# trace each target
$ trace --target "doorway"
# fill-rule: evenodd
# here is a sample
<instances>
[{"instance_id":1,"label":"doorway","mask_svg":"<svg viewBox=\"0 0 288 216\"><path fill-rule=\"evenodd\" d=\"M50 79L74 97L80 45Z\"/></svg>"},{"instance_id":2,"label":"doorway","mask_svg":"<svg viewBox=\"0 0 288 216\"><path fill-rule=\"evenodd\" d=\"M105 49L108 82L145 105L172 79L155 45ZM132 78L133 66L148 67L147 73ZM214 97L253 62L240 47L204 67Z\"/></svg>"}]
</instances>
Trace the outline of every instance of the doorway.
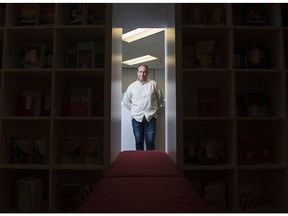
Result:
<instances>
[{"instance_id":1,"label":"doorway","mask_svg":"<svg viewBox=\"0 0 288 216\"><path fill-rule=\"evenodd\" d=\"M162 113L162 120L158 118L159 122L163 121L163 125L159 124L159 128L156 135L156 139L161 139L160 143L156 149L166 151L176 162L176 102L175 57L175 35L174 12L174 4L153 4L134 3L130 4L113 4L113 27L112 50L112 69L111 80L112 80L111 93L111 161L122 151L126 149L135 149L134 139L131 122L129 118L125 117L128 121L127 125L131 130L125 130L125 134L130 131L130 139L129 143L124 144L122 130L123 116L121 103L124 91L126 90L128 83L136 80L136 66L132 67L123 67L122 63L123 59L122 44L121 36L124 30L130 30L141 27L145 28L149 27L154 28L163 28L167 29L163 33L163 41L162 46L165 47L164 56L164 67L160 71L152 66L152 61L147 63L150 69L149 78L156 79L165 95L165 106ZM128 72L130 78L126 78ZM163 78L158 77L159 75Z\"/></svg>"},{"instance_id":2,"label":"doorway","mask_svg":"<svg viewBox=\"0 0 288 216\"><path fill-rule=\"evenodd\" d=\"M160 87L164 95L165 95L165 29L155 34L150 35L141 39L130 42L122 41L122 62L139 57L143 56L150 55L156 58L156 59L145 62L140 62L148 65L149 69L149 74L148 78L156 81ZM130 150L135 150L135 144L132 126L131 123L130 112L127 108L122 105L121 108L121 151ZM157 120L157 124L155 142L155 150L165 150L165 111L164 107L160 107L158 111ZM130 83L134 82L137 78L136 74L137 68L138 63L134 63L130 65L122 63L122 95L123 95ZM122 29L123 34L127 33L127 30L124 25L123 30Z\"/></svg>"}]
</instances>

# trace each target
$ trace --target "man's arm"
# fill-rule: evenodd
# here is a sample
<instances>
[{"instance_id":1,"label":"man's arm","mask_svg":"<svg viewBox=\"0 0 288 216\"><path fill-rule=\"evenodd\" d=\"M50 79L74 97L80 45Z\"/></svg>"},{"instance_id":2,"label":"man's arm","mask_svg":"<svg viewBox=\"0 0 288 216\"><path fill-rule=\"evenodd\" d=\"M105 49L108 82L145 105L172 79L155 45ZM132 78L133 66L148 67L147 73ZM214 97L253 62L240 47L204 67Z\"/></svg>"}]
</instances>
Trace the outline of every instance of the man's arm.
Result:
<instances>
[{"instance_id":1,"label":"man's arm","mask_svg":"<svg viewBox=\"0 0 288 216\"><path fill-rule=\"evenodd\" d=\"M131 110L132 104L131 100L132 96L130 89L129 87L124 94L123 101L123 105L129 110Z\"/></svg>"}]
</instances>

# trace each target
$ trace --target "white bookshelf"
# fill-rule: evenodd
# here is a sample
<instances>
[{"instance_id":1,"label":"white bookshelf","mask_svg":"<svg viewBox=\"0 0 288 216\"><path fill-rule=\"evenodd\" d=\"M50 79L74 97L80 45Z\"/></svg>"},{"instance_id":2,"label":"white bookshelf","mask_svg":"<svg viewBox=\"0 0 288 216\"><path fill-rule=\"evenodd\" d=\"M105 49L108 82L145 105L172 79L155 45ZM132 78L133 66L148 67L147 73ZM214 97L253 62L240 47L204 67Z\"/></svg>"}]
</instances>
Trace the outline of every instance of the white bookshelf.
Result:
<instances>
[{"instance_id":1,"label":"white bookshelf","mask_svg":"<svg viewBox=\"0 0 288 216\"><path fill-rule=\"evenodd\" d=\"M75 136L84 137L101 137L104 143L110 143L110 132L108 127L110 120L110 87L111 49L112 25L112 4L101 4L93 3L85 5L90 9L102 8L103 14L103 23L98 25L87 25L86 21L79 25L68 25L71 3L50 3L55 9L54 23L50 25L20 26L18 17L21 3L6 3L5 24L0 27L0 47L3 51L3 65L0 71L1 88L0 97L0 119L0 189L0 212L18 212L13 203L14 195L14 186L16 179L28 176L43 178L43 208L40 212L61 212L61 185L70 184L79 184L82 189L85 184L95 184L100 178L105 168L110 162L109 154L110 150L110 145L103 145L101 154L105 156L103 163L99 165L80 164L66 165L60 163L59 157L60 151L59 138L64 136L69 137ZM104 115L98 116L72 117L63 115L63 91L68 88L90 86L95 90L103 91L104 97ZM27 164L10 164L10 137L49 137L47 154L48 160L44 165ZM68 46L75 45L79 42L92 40L105 48L105 57L102 67L84 69L78 68L65 68L65 50ZM17 92L23 89L48 89L51 93L51 114L47 116L17 116ZM53 53L52 66L48 68L31 69L23 68L21 64L21 57L25 43L40 42L51 49ZM84 193L84 188L81 192L81 200Z\"/></svg>"},{"instance_id":2,"label":"white bookshelf","mask_svg":"<svg viewBox=\"0 0 288 216\"><path fill-rule=\"evenodd\" d=\"M287 40L287 27L282 26L281 4L263 4L267 11L268 23L264 26L233 25L233 9L237 8L240 4L176 4L176 54L177 74L176 78L177 90L177 137L177 162L185 174L196 187L199 182L203 184L209 182L222 181L226 183L226 212L244 212L239 203L240 185L249 184L260 190L264 198L270 202L268 207L262 206L261 208L247 211L270 212L287 212L288 206L287 176L288 172L287 160L288 156L287 141L287 55L285 59ZM221 164L203 165L196 163L189 163L184 161L184 145L186 137L211 137L219 135L225 138L226 148L226 162ZM275 142L275 160L271 163L245 165L239 164L239 144L236 137L247 134L257 135L262 134L274 136ZM183 67L183 50L199 41L206 41L215 40L223 60L223 65L219 68L201 68ZM269 96L271 104L271 116L259 117L237 116L236 107L236 94L245 94L258 91L264 92ZM263 42L265 48L269 49L269 66L264 68L234 68L234 47ZM190 24L184 23L185 13L186 8L199 8L203 10L217 6L223 9L224 19L223 25ZM202 88L219 88L219 115L211 117L201 117L198 113L198 91Z\"/></svg>"}]
</instances>

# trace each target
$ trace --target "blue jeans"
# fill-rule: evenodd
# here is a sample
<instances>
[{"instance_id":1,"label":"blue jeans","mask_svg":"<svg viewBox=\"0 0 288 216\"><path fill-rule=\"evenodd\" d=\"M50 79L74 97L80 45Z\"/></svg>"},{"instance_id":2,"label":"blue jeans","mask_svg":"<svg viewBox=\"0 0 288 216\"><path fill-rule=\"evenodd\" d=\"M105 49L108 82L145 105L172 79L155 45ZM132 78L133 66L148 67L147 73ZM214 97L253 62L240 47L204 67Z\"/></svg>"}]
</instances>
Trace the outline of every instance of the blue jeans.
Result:
<instances>
[{"instance_id":1,"label":"blue jeans","mask_svg":"<svg viewBox=\"0 0 288 216\"><path fill-rule=\"evenodd\" d=\"M156 118L153 117L149 122L147 121L145 117L144 117L141 123L137 121L133 118L132 121L133 132L134 134L136 146L136 150L144 150L144 140L145 138L146 146L146 150L154 150L155 148L154 142L156 130Z\"/></svg>"}]
</instances>

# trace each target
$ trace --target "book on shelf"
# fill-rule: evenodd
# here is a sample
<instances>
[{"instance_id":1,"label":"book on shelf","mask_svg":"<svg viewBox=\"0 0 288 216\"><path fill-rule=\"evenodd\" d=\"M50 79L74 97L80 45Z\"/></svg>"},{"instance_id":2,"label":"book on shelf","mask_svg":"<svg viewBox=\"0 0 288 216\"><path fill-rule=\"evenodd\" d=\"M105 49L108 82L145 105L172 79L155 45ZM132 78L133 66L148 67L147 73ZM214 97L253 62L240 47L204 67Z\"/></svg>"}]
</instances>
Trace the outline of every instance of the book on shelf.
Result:
<instances>
[{"instance_id":1,"label":"book on shelf","mask_svg":"<svg viewBox=\"0 0 288 216\"><path fill-rule=\"evenodd\" d=\"M48 164L48 156L49 158L48 152L49 138L47 137L36 137L38 138L33 138L32 154L32 163L35 164Z\"/></svg>"},{"instance_id":2,"label":"book on shelf","mask_svg":"<svg viewBox=\"0 0 288 216\"><path fill-rule=\"evenodd\" d=\"M36 3L24 3L20 5L19 14L19 24L22 25L38 25L39 15L39 5Z\"/></svg>"},{"instance_id":3,"label":"book on shelf","mask_svg":"<svg viewBox=\"0 0 288 216\"><path fill-rule=\"evenodd\" d=\"M22 90L18 92L18 115L21 116L35 116L36 112L36 97L37 93L36 90L31 90L33 89L28 90L28 89L26 90Z\"/></svg>"},{"instance_id":4,"label":"book on shelf","mask_svg":"<svg viewBox=\"0 0 288 216\"><path fill-rule=\"evenodd\" d=\"M70 112L70 116L90 116L91 114L91 88L89 87L75 87L71 89L71 97Z\"/></svg>"},{"instance_id":5,"label":"book on shelf","mask_svg":"<svg viewBox=\"0 0 288 216\"><path fill-rule=\"evenodd\" d=\"M17 211L22 213L27 212L39 212L41 211L42 203L42 179L40 178L22 178L24 179L20 179L16 180L15 187L15 199L16 203Z\"/></svg>"},{"instance_id":6,"label":"book on shelf","mask_svg":"<svg viewBox=\"0 0 288 216\"><path fill-rule=\"evenodd\" d=\"M77 57L78 63L77 61L78 68L95 68L95 41L86 41L84 42L78 42L77 47Z\"/></svg>"},{"instance_id":7,"label":"book on shelf","mask_svg":"<svg viewBox=\"0 0 288 216\"><path fill-rule=\"evenodd\" d=\"M40 25L53 25L55 21L55 7L53 5L47 4L41 4L40 7L40 15L39 19Z\"/></svg>"},{"instance_id":8,"label":"book on shelf","mask_svg":"<svg viewBox=\"0 0 288 216\"><path fill-rule=\"evenodd\" d=\"M200 41L196 43L196 55L199 63L199 67L202 68L210 68L214 66L215 50L215 42L214 40L211 40L207 41Z\"/></svg>"},{"instance_id":9,"label":"book on shelf","mask_svg":"<svg viewBox=\"0 0 288 216\"><path fill-rule=\"evenodd\" d=\"M70 5L69 12L69 19L68 23L72 25L80 25L84 24L85 20L86 20L86 16L87 10L86 5L82 3L74 3Z\"/></svg>"},{"instance_id":10,"label":"book on shelf","mask_svg":"<svg viewBox=\"0 0 288 216\"><path fill-rule=\"evenodd\" d=\"M51 111L51 94L50 90L42 90L38 89L34 90L32 89L29 89L25 90L21 90L18 92L17 107L18 115L21 116L49 116Z\"/></svg>"},{"instance_id":11,"label":"book on shelf","mask_svg":"<svg viewBox=\"0 0 288 216\"><path fill-rule=\"evenodd\" d=\"M41 91L41 95L40 110L41 108L40 113L40 115L43 116L50 116L51 112L51 91L49 90L43 90Z\"/></svg>"},{"instance_id":12,"label":"book on shelf","mask_svg":"<svg viewBox=\"0 0 288 216\"><path fill-rule=\"evenodd\" d=\"M36 68L36 69L45 67L44 66L45 60L45 47L43 43L25 43L25 49L24 64L24 68Z\"/></svg>"},{"instance_id":13,"label":"book on shelf","mask_svg":"<svg viewBox=\"0 0 288 216\"><path fill-rule=\"evenodd\" d=\"M81 162L82 154L81 156L82 151L81 150L83 142L83 140L79 137L60 137L59 142L60 140L60 163L63 164L80 164Z\"/></svg>"},{"instance_id":14,"label":"book on shelf","mask_svg":"<svg viewBox=\"0 0 288 216\"><path fill-rule=\"evenodd\" d=\"M33 141L31 138L21 137L11 137L10 140L10 163L13 164L27 164L31 163L32 159L31 161L32 145Z\"/></svg>"},{"instance_id":15,"label":"book on shelf","mask_svg":"<svg viewBox=\"0 0 288 216\"><path fill-rule=\"evenodd\" d=\"M82 200L81 199L81 192L80 190L81 188L79 184L63 184L65 185L61 185L61 193L60 202L61 210L67 212L76 212L78 209Z\"/></svg>"},{"instance_id":16,"label":"book on shelf","mask_svg":"<svg viewBox=\"0 0 288 216\"><path fill-rule=\"evenodd\" d=\"M198 97L199 103L198 101L199 107L199 116L218 116L219 114L219 90L216 88L212 88L208 89L199 89L198 92Z\"/></svg>"},{"instance_id":17,"label":"book on shelf","mask_svg":"<svg viewBox=\"0 0 288 216\"><path fill-rule=\"evenodd\" d=\"M209 182L205 185L204 186L204 199L209 207L213 212L225 212L226 210L226 183L224 182Z\"/></svg>"},{"instance_id":18,"label":"book on shelf","mask_svg":"<svg viewBox=\"0 0 288 216\"><path fill-rule=\"evenodd\" d=\"M68 68L77 68L77 46L70 46L66 48L65 55L66 53L65 60L65 67Z\"/></svg>"},{"instance_id":19,"label":"book on shelf","mask_svg":"<svg viewBox=\"0 0 288 216\"><path fill-rule=\"evenodd\" d=\"M101 165L103 160L102 158L103 152L102 154L103 144L103 139L98 137L85 137L84 142L84 147L85 151L84 156L84 162L87 164L92 164Z\"/></svg>"}]
</instances>

